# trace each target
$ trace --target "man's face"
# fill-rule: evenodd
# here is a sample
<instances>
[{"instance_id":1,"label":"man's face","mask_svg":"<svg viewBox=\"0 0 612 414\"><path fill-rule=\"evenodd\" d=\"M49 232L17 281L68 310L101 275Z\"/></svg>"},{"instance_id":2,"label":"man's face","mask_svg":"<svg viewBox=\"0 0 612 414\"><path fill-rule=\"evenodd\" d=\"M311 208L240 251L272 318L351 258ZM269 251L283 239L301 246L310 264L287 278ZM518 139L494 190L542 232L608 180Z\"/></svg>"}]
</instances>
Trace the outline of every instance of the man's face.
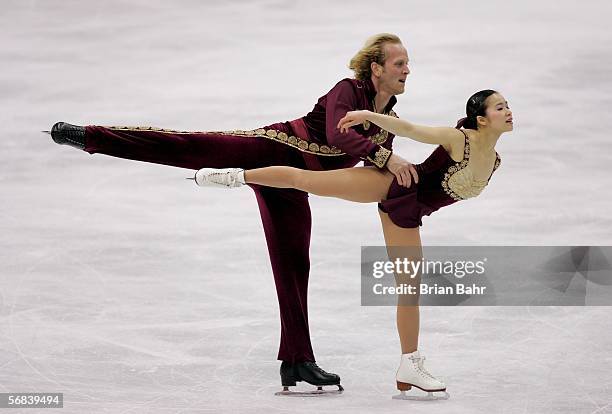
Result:
<instances>
[{"instance_id":1,"label":"man's face","mask_svg":"<svg viewBox=\"0 0 612 414\"><path fill-rule=\"evenodd\" d=\"M408 57L406 49L399 43L386 43L384 47L386 59L384 66L378 65L379 83L379 89L394 95L402 94L405 89L405 82L407 77L410 72L408 65Z\"/></svg>"}]
</instances>

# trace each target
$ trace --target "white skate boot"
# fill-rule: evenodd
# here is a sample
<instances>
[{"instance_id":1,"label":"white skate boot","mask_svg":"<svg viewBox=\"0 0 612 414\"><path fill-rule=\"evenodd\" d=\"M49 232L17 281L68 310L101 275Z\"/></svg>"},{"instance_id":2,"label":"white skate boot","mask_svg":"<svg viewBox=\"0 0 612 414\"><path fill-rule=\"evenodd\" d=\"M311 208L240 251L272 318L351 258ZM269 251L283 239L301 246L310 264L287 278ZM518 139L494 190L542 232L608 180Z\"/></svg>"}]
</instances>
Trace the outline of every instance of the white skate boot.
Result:
<instances>
[{"instance_id":1,"label":"white skate boot","mask_svg":"<svg viewBox=\"0 0 612 414\"><path fill-rule=\"evenodd\" d=\"M232 188L239 187L246 184L244 178L244 170L240 168L226 168L222 169L208 168L202 168L195 173L194 179L197 185L204 187L215 187Z\"/></svg>"},{"instance_id":2,"label":"white skate boot","mask_svg":"<svg viewBox=\"0 0 612 414\"><path fill-rule=\"evenodd\" d=\"M437 379L424 368L424 363L425 357L420 355L419 350L409 354L402 354L400 365L396 375L397 387L401 394L391 397L394 399L419 400L429 400L448 399L450 395L446 391L446 387L445 383ZM410 390L413 386L428 393L426 396L413 394L407 396L406 391ZM444 392L440 395L434 395L433 392Z\"/></svg>"}]
</instances>

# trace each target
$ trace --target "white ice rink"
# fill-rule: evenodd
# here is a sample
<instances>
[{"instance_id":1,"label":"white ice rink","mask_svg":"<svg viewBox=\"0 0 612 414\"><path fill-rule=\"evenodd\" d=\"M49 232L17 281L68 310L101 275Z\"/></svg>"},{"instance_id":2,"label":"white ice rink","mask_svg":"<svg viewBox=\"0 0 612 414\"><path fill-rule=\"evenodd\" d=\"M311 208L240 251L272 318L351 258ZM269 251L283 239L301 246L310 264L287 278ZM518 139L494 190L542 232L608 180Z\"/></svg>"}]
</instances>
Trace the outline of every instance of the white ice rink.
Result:
<instances>
[{"instance_id":1,"label":"white ice rink","mask_svg":"<svg viewBox=\"0 0 612 414\"><path fill-rule=\"evenodd\" d=\"M144 125L190 130L248 129L302 116L341 78L351 76L346 63L369 35L383 31L397 33L409 51L412 73L395 109L400 117L427 124L454 125L471 93L488 87L502 91L514 111L515 131L502 137L497 148L503 162L483 195L425 217L421 235L425 245L612 245L610 207L612 72L610 4L606 1L317 1L49 1L1 0L0 13L0 392L63 392L65 413L196 413L205 412L366 413L612 413L612 339L609 307L422 307L420 346L430 371L448 382L449 401L421 402L391 400L400 353L392 307L360 307L360 246L384 244L376 207L311 196L313 223L309 301L311 332L317 360L324 369L340 374L346 393L332 398L280 398L273 395L280 387L277 357L279 325L276 295L255 197L247 188L229 192L200 189L184 179L191 171L88 154L55 144L40 131L61 120L77 124ZM421 162L434 148L396 137L395 150L411 161Z\"/></svg>"}]
</instances>

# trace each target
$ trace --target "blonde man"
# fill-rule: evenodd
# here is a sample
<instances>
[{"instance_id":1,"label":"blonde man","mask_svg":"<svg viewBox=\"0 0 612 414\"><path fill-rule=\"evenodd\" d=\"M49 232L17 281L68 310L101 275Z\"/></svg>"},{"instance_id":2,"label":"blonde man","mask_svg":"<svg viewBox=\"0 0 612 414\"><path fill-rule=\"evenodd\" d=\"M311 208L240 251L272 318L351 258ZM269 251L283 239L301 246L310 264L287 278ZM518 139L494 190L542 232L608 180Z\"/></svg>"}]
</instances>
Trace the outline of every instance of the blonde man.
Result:
<instances>
[{"instance_id":1,"label":"blonde man","mask_svg":"<svg viewBox=\"0 0 612 414\"><path fill-rule=\"evenodd\" d=\"M355 73L355 79L343 79L318 100L311 112L297 120L277 123L252 131L202 132L178 131L145 127L106 127L91 125L85 127L59 122L52 127L51 134L55 142L72 146L90 153L100 153L116 157L163 164L196 170L206 167L237 167L248 169L277 165L283 165L314 170L330 170L355 166L360 161L391 171L401 185L408 187L417 176L413 166L392 152L393 135L373 124L367 123L346 133L340 133L336 125L348 111L365 110L393 115L392 109L396 102L395 96L404 92L406 78L409 73L407 52L397 35L379 34L368 39L363 47L351 60L349 66ZM285 391L301 380L317 386L336 385L341 392L340 376L323 371L316 365L310 339L307 304L307 289L309 274L309 251L311 228L311 217L307 192L291 189L281 189L252 185L259 205L276 285L281 317L281 337L278 358L281 362L281 380Z\"/></svg>"}]
</instances>

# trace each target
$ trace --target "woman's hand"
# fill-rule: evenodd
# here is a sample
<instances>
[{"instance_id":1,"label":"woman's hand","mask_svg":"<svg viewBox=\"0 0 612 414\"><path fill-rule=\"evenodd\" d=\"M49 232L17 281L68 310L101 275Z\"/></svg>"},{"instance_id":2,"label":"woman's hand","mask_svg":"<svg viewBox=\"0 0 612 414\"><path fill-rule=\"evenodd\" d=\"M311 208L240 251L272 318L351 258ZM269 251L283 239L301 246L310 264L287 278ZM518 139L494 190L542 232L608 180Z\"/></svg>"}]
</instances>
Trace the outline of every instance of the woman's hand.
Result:
<instances>
[{"instance_id":1,"label":"woman's hand","mask_svg":"<svg viewBox=\"0 0 612 414\"><path fill-rule=\"evenodd\" d=\"M339 122L337 126L341 132L347 132L350 127L360 124L367 120L367 117L370 111L364 110L357 111L349 111Z\"/></svg>"}]
</instances>

